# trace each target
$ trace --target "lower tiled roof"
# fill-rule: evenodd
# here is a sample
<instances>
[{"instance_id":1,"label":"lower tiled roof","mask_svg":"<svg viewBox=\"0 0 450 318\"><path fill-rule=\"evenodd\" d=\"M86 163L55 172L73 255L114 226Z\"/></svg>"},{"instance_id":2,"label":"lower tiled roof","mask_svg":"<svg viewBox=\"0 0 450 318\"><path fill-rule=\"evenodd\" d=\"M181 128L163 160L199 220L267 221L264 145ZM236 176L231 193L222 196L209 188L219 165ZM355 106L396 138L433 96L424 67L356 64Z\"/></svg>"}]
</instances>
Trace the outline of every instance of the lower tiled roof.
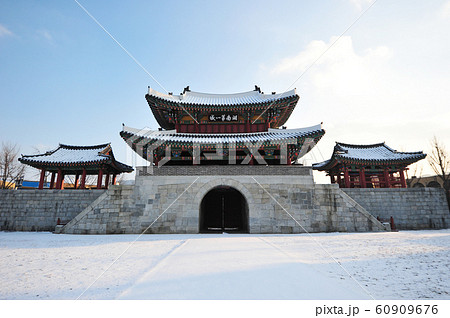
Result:
<instances>
[{"instance_id":1,"label":"lower tiled roof","mask_svg":"<svg viewBox=\"0 0 450 318\"><path fill-rule=\"evenodd\" d=\"M336 144L331 158L323 162L313 164L313 169L320 170L328 170L340 163L345 163L350 164L354 163L369 164L388 164L403 163L410 164L426 157L426 155L422 151L416 152L399 152L389 147L384 143L373 144L369 145L354 145L336 142Z\"/></svg>"},{"instance_id":2,"label":"lower tiled roof","mask_svg":"<svg viewBox=\"0 0 450 318\"><path fill-rule=\"evenodd\" d=\"M133 168L117 161L115 159L112 152L111 146L109 143L103 144L91 146L78 146L59 144L58 148L52 151L49 151L43 154L31 155L22 155L19 161L34 167L55 166L65 166L63 165L72 166L77 165L77 166L97 164L112 164L119 170L125 172L129 172L133 171Z\"/></svg>"},{"instance_id":3,"label":"lower tiled roof","mask_svg":"<svg viewBox=\"0 0 450 318\"><path fill-rule=\"evenodd\" d=\"M224 143L222 144L242 143L251 142L249 143L272 141L280 141L292 138L306 137L319 132L323 132L322 125L320 124L315 126L295 129L271 129L269 128L267 132L247 133L207 134L209 133L177 133L176 130L162 131L158 131L147 129L140 129L124 126L121 134L123 138L127 134L146 138L150 140L156 140L164 142L183 143L214 144Z\"/></svg>"}]
</instances>

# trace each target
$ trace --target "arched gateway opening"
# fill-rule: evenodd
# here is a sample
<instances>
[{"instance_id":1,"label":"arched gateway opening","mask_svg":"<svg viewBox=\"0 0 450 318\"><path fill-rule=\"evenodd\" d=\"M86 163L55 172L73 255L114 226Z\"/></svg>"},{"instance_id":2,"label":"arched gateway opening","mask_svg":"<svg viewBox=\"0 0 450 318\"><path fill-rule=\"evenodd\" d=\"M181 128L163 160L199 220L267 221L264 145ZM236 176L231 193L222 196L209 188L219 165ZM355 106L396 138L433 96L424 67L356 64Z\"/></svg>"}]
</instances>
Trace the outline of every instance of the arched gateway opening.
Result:
<instances>
[{"instance_id":1,"label":"arched gateway opening","mask_svg":"<svg viewBox=\"0 0 450 318\"><path fill-rule=\"evenodd\" d=\"M231 187L225 186L220 186L214 188L207 193L202 200L200 206L200 233L228 232L241 233L248 233L248 205L243 195L237 190Z\"/></svg>"}]
</instances>

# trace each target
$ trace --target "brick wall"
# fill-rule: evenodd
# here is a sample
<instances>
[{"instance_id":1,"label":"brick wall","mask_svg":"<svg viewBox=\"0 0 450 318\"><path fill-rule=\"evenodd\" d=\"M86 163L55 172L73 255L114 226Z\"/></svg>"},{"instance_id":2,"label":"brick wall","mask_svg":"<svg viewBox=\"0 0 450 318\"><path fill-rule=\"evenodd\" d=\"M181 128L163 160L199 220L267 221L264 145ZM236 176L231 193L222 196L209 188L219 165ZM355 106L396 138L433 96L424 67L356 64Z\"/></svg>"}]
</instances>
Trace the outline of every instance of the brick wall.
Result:
<instances>
[{"instance_id":1,"label":"brick wall","mask_svg":"<svg viewBox=\"0 0 450 318\"><path fill-rule=\"evenodd\" d=\"M137 176L147 176L151 175L160 176L209 176L232 175L251 175L255 176L260 175L270 175L285 176L296 175L307 176L312 175L311 167L309 167L298 165L275 165L271 166L257 165L213 165L209 166L205 165L189 166L170 166L164 165L160 167L137 167Z\"/></svg>"},{"instance_id":2,"label":"brick wall","mask_svg":"<svg viewBox=\"0 0 450 318\"><path fill-rule=\"evenodd\" d=\"M0 230L15 231L54 231L59 217L62 222L68 222L83 210L104 192L104 190L24 190L0 190Z\"/></svg>"}]
</instances>

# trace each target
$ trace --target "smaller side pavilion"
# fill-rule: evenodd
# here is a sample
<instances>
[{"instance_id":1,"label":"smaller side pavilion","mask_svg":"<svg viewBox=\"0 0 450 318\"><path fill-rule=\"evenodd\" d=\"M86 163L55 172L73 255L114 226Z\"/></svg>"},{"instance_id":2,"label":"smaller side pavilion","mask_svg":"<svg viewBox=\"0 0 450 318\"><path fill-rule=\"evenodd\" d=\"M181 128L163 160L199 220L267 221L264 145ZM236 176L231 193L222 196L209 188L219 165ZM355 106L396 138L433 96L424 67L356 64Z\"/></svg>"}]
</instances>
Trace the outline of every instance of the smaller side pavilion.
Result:
<instances>
[{"instance_id":1,"label":"smaller side pavilion","mask_svg":"<svg viewBox=\"0 0 450 318\"><path fill-rule=\"evenodd\" d=\"M97 189L108 188L109 184L115 184L117 175L126 172L132 172L133 168L115 160L110 143L105 144L90 146L76 146L59 144L59 147L55 150L36 155L23 155L18 159L21 163L26 164L41 170L39 185L38 189L44 189L45 177L46 171L51 173L50 189L64 189L64 176L71 175L75 176L74 183L74 189L86 189L86 177L89 175L97 175Z\"/></svg>"},{"instance_id":2,"label":"smaller side pavilion","mask_svg":"<svg viewBox=\"0 0 450 318\"><path fill-rule=\"evenodd\" d=\"M319 163L313 164L313 169L327 172L331 179L331 183L339 184L339 188L407 188L405 173L407 166L426 157L422 151L418 152L399 152L389 147L384 143L368 145L353 145L336 142L332 156L329 160Z\"/></svg>"}]
</instances>

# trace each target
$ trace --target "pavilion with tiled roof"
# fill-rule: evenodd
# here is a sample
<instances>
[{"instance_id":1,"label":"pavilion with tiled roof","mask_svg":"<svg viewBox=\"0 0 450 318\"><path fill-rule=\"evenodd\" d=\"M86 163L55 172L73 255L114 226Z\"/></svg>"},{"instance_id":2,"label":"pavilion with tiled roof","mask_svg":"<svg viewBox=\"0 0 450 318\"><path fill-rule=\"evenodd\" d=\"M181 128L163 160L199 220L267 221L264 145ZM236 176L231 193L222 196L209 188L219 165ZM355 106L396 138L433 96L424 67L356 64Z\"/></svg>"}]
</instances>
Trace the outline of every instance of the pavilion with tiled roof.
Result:
<instances>
[{"instance_id":1,"label":"pavilion with tiled roof","mask_svg":"<svg viewBox=\"0 0 450 318\"><path fill-rule=\"evenodd\" d=\"M46 171L51 173L50 189L63 189L64 185L64 177L67 175L75 175L74 188L85 189L86 175L97 175L97 189L107 188L110 183L115 185L117 175L126 172L132 172L133 168L118 161L114 157L110 143L103 144L90 146L78 146L59 144L58 148L52 151L49 151L43 154L31 155L23 155L18 159L21 163L26 164L41 170L39 186L39 189L43 189ZM55 185L55 178L57 174L57 179Z\"/></svg>"},{"instance_id":2,"label":"pavilion with tiled roof","mask_svg":"<svg viewBox=\"0 0 450 318\"><path fill-rule=\"evenodd\" d=\"M323 162L313 164L313 169L327 172L331 179L331 183L337 183L340 187L347 188L384 188L399 187L406 188L405 173L407 166L427 157L422 151L418 152L399 152L389 147L384 143L373 144L369 145L355 145L336 142L331 158Z\"/></svg>"},{"instance_id":3,"label":"pavilion with tiled roof","mask_svg":"<svg viewBox=\"0 0 450 318\"><path fill-rule=\"evenodd\" d=\"M245 163L254 164L289 164L294 163L317 143L325 133L320 124L312 127L291 129L282 127L290 116L300 98L295 89L281 93L264 94L257 85L253 91L233 94L210 94L191 91L188 85L180 95L164 94L149 88L145 97L154 116L160 126L159 130L139 129L124 126L120 134L133 150L145 159L157 164L164 158L171 158L164 164L173 165L183 165L198 164L216 165Z\"/></svg>"},{"instance_id":4,"label":"pavilion with tiled roof","mask_svg":"<svg viewBox=\"0 0 450 318\"><path fill-rule=\"evenodd\" d=\"M299 99L295 89L281 93L264 94L257 85L253 91L231 94L214 94L194 92L190 90L188 85L180 95L164 94L156 91L149 87L148 92L145 97L159 125L166 130L176 129L177 132L192 133L240 133L265 131L269 128L281 127L289 118Z\"/></svg>"}]
</instances>

